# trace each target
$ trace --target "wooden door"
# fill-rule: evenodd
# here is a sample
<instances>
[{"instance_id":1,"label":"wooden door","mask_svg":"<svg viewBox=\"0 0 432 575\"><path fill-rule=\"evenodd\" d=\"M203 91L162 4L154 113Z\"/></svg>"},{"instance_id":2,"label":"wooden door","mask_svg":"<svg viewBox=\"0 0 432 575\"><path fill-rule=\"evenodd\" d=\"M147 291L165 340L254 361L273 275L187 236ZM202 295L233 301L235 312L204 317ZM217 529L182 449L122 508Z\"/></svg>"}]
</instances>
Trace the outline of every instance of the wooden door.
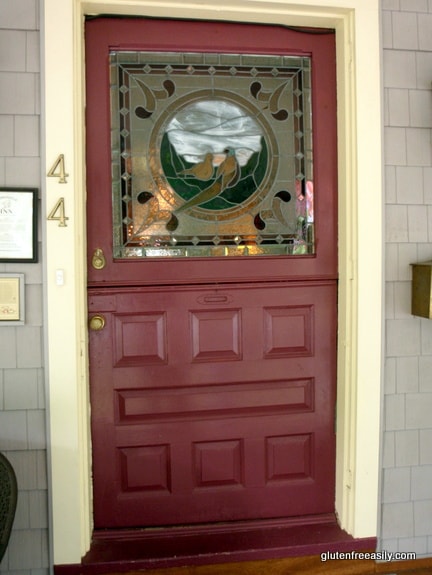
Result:
<instances>
[{"instance_id":1,"label":"wooden door","mask_svg":"<svg viewBox=\"0 0 432 575\"><path fill-rule=\"evenodd\" d=\"M100 19L87 22L87 123L89 296L90 330L90 360L95 528L111 528L180 525L319 515L334 512L335 437L334 432L337 276L335 70L334 37L328 30L315 34L275 27L203 22ZM196 205L183 192L205 163L194 159L173 176L160 158L164 147L163 128L199 112L196 102L215 109L245 110L248 134L255 128L264 132L266 170L254 164L252 191L248 171L235 166L244 182L242 189L224 178L223 168L233 156L238 163L242 152L216 151L208 182L199 189L208 196ZM292 212L298 220L298 202L304 201L312 180L313 173L313 219L310 207L301 231L276 232ZM313 132L303 110L294 117L280 104L304 90L312 99ZM291 79L292 57L311 63L311 73L293 88L291 96L278 99ZM230 93L230 79L215 81L216 74L247 75L251 104L244 95ZM204 86L186 97L180 91L200 65L209 78ZM291 121L292 150L280 132L265 117L274 113L275 122ZM140 153L133 153L128 115L137 115ZM150 69L161 75L159 88L150 89L138 74L148 74ZM191 213L196 217L199 232L179 232ZM132 202L140 214L140 234L133 232ZM204 231L203 221L217 224L217 241ZM287 75L273 91L265 89L272 76ZM231 219L243 226L230 237L225 222ZM117 87L118 62L129 83ZM173 100L158 117L158 99ZM149 239L148 230L155 221L160 234ZM310 131L310 139L297 148L304 131ZM133 90L143 97L143 104L136 105ZM296 201L295 182L302 186ZM245 217L243 204L248 204L251 212Z\"/></svg>"}]
</instances>

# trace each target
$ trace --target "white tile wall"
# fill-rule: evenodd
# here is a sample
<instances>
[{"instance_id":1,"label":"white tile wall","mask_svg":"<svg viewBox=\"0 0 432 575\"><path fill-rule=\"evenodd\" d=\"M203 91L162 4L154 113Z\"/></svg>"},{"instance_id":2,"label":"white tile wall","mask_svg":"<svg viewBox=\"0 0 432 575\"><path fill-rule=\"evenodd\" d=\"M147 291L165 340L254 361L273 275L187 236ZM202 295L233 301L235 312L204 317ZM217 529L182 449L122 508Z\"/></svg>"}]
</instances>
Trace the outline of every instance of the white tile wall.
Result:
<instances>
[{"instance_id":1,"label":"white tile wall","mask_svg":"<svg viewBox=\"0 0 432 575\"><path fill-rule=\"evenodd\" d=\"M0 450L6 454L16 471L19 489L18 508L9 547L0 565L0 574L31 575L47 575L49 571L48 540L48 508L46 458L45 398L42 350L42 262L35 264L0 264L0 272L23 272L25 276L26 321L24 326L0 326ZM35 187L40 189L40 173L39 62L38 0L0 0L0 186Z\"/></svg>"},{"instance_id":2,"label":"white tile wall","mask_svg":"<svg viewBox=\"0 0 432 575\"><path fill-rule=\"evenodd\" d=\"M26 68L27 72L34 72L38 73L40 68L40 39L39 32L35 31L26 31Z\"/></svg>"},{"instance_id":3,"label":"white tile wall","mask_svg":"<svg viewBox=\"0 0 432 575\"><path fill-rule=\"evenodd\" d=\"M40 143L39 116L24 116L16 115L14 123L14 156L27 157L40 156L39 141Z\"/></svg>"},{"instance_id":4,"label":"white tile wall","mask_svg":"<svg viewBox=\"0 0 432 575\"><path fill-rule=\"evenodd\" d=\"M430 129L426 128L406 128L407 161L410 166L430 166L432 162L431 143L431 136Z\"/></svg>"},{"instance_id":5,"label":"white tile wall","mask_svg":"<svg viewBox=\"0 0 432 575\"><path fill-rule=\"evenodd\" d=\"M419 447L418 430L402 430L395 432L395 466L397 467L414 466L419 464Z\"/></svg>"},{"instance_id":6,"label":"white tile wall","mask_svg":"<svg viewBox=\"0 0 432 575\"><path fill-rule=\"evenodd\" d=\"M416 52L416 63L417 89L429 90L431 86L431 73L430 73L432 62L432 52L431 51L427 52Z\"/></svg>"},{"instance_id":7,"label":"white tile wall","mask_svg":"<svg viewBox=\"0 0 432 575\"><path fill-rule=\"evenodd\" d=\"M413 467L411 471L411 497L412 501L421 500L421 501L430 499L430 491L432 483L432 465L425 465L423 466Z\"/></svg>"},{"instance_id":8,"label":"white tile wall","mask_svg":"<svg viewBox=\"0 0 432 575\"><path fill-rule=\"evenodd\" d=\"M418 23L419 45L420 50L428 51L432 51L432 37L431 33L432 23L432 15L428 14L423 14L419 19Z\"/></svg>"},{"instance_id":9,"label":"white tile wall","mask_svg":"<svg viewBox=\"0 0 432 575\"><path fill-rule=\"evenodd\" d=\"M423 205L416 205L414 206L408 206L408 241L412 243L428 242L428 212Z\"/></svg>"},{"instance_id":10,"label":"white tile wall","mask_svg":"<svg viewBox=\"0 0 432 575\"><path fill-rule=\"evenodd\" d=\"M387 356L391 357L406 356L415 356L420 354L421 345L420 330L419 322L415 319L411 319L387 320L386 343Z\"/></svg>"},{"instance_id":11,"label":"white tile wall","mask_svg":"<svg viewBox=\"0 0 432 575\"><path fill-rule=\"evenodd\" d=\"M387 503L383 505L382 529L388 538L399 538L414 537L414 504L411 502L396 502L394 503Z\"/></svg>"},{"instance_id":12,"label":"white tile wall","mask_svg":"<svg viewBox=\"0 0 432 575\"><path fill-rule=\"evenodd\" d=\"M4 368L17 368L16 355L16 345L17 347L16 328L14 327L9 327L8 329L0 327L0 365Z\"/></svg>"},{"instance_id":13,"label":"white tile wall","mask_svg":"<svg viewBox=\"0 0 432 575\"><path fill-rule=\"evenodd\" d=\"M421 244L417 244L417 252L418 256L416 261L423 261L430 260L430 255L432 252L432 244L428 243L423 243ZM429 216L429 212L430 208L428 206L428 218ZM429 229L429 236L431 235ZM428 225L429 227L429 223L428 221Z\"/></svg>"},{"instance_id":14,"label":"white tile wall","mask_svg":"<svg viewBox=\"0 0 432 575\"><path fill-rule=\"evenodd\" d=\"M432 411L432 393L419 393L415 394L406 394L406 429L427 429L432 428L432 419L431 415ZM431 494L431 502L432 500L432 492ZM432 490L432 483L431 488Z\"/></svg>"},{"instance_id":15,"label":"white tile wall","mask_svg":"<svg viewBox=\"0 0 432 575\"><path fill-rule=\"evenodd\" d=\"M5 158L5 177L8 185L13 186L26 186L33 187L35 182L40 182L40 159L35 157L14 157L12 158Z\"/></svg>"},{"instance_id":16,"label":"white tile wall","mask_svg":"<svg viewBox=\"0 0 432 575\"><path fill-rule=\"evenodd\" d=\"M415 12L394 12L392 15L392 24L393 46L394 49L403 50L417 50L418 48L417 15Z\"/></svg>"},{"instance_id":17,"label":"white tile wall","mask_svg":"<svg viewBox=\"0 0 432 575\"><path fill-rule=\"evenodd\" d=\"M395 308L395 285L391 282L387 282L385 286L385 314L386 318L391 319L395 318L394 312ZM386 391L387 394L390 391ZM387 385L386 388L387 389Z\"/></svg>"},{"instance_id":18,"label":"white tile wall","mask_svg":"<svg viewBox=\"0 0 432 575\"><path fill-rule=\"evenodd\" d=\"M26 71L26 31L10 30L0 30L0 70L5 71L22 72Z\"/></svg>"},{"instance_id":19,"label":"white tile wall","mask_svg":"<svg viewBox=\"0 0 432 575\"><path fill-rule=\"evenodd\" d=\"M2 72L0 76L0 92L2 95L0 102L0 114L35 114L35 109L36 96L34 75L26 73L6 72Z\"/></svg>"},{"instance_id":20,"label":"white tile wall","mask_svg":"<svg viewBox=\"0 0 432 575\"><path fill-rule=\"evenodd\" d=\"M411 166L398 166L395 168L396 186L396 201L393 203L402 204L423 204L423 171L421 167Z\"/></svg>"},{"instance_id":21,"label":"white tile wall","mask_svg":"<svg viewBox=\"0 0 432 575\"><path fill-rule=\"evenodd\" d=\"M385 184L384 188L385 192L385 201L390 204L396 202L396 170L395 166L386 166L384 171L385 175Z\"/></svg>"},{"instance_id":22,"label":"white tile wall","mask_svg":"<svg viewBox=\"0 0 432 575\"><path fill-rule=\"evenodd\" d=\"M399 10L400 8L400 0L382 0L381 4L384 11Z\"/></svg>"},{"instance_id":23,"label":"white tile wall","mask_svg":"<svg viewBox=\"0 0 432 575\"><path fill-rule=\"evenodd\" d=\"M33 30L37 29L39 24L38 19L38 0L2 0L0 3L0 16L1 28L16 30L22 30L26 29Z\"/></svg>"},{"instance_id":24,"label":"white tile wall","mask_svg":"<svg viewBox=\"0 0 432 575\"><path fill-rule=\"evenodd\" d=\"M386 252L386 329L385 394L382 461L383 467L380 548L416 552L419 556L432 555L432 321L411 316L411 263L432 259L432 155L431 138L432 114L432 0L382 0L385 153Z\"/></svg>"},{"instance_id":25,"label":"white tile wall","mask_svg":"<svg viewBox=\"0 0 432 575\"><path fill-rule=\"evenodd\" d=\"M428 429L424 430L420 430L419 434L420 436L420 464L423 465L432 464L432 429Z\"/></svg>"},{"instance_id":26,"label":"white tile wall","mask_svg":"<svg viewBox=\"0 0 432 575\"><path fill-rule=\"evenodd\" d=\"M386 226L385 231L387 242L408 242L408 214L407 207L402 205L388 205L386 208Z\"/></svg>"},{"instance_id":27,"label":"white tile wall","mask_svg":"<svg viewBox=\"0 0 432 575\"><path fill-rule=\"evenodd\" d=\"M411 90L409 93L409 108L410 122L412 126L421 127L432 127L432 95L431 90Z\"/></svg>"},{"instance_id":28,"label":"white tile wall","mask_svg":"<svg viewBox=\"0 0 432 575\"><path fill-rule=\"evenodd\" d=\"M384 379L384 393L387 395L391 395L396 393L396 358L387 358L385 362Z\"/></svg>"},{"instance_id":29,"label":"white tile wall","mask_svg":"<svg viewBox=\"0 0 432 575\"><path fill-rule=\"evenodd\" d=\"M394 292L393 305L394 303L394 310L393 315L395 319L404 319L411 317L410 301L411 301L411 281L401 281L399 282L395 282L393 286Z\"/></svg>"},{"instance_id":30,"label":"white tile wall","mask_svg":"<svg viewBox=\"0 0 432 575\"><path fill-rule=\"evenodd\" d=\"M13 155L14 141L14 121L13 116L2 115L4 116L0 116L0 133L2 136L0 139L0 156L9 156Z\"/></svg>"},{"instance_id":31,"label":"white tile wall","mask_svg":"<svg viewBox=\"0 0 432 575\"><path fill-rule=\"evenodd\" d=\"M390 88L392 89L388 89L388 118L390 126L405 126L409 125L410 119L410 110L409 91L402 89Z\"/></svg>"},{"instance_id":32,"label":"white tile wall","mask_svg":"<svg viewBox=\"0 0 432 575\"><path fill-rule=\"evenodd\" d=\"M418 254L419 248L418 244L398 244L398 256L397 279L400 281L411 281L412 274L412 270L410 266L411 263L418 261ZM386 249L390 247L390 245L386 245Z\"/></svg>"},{"instance_id":33,"label":"white tile wall","mask_svg":"<svg viewBox=\"0 0 432 575\"><path fill-rule=\"evenodd\" d=\"M413 357L402 357L396 358L396 390L398 394L418 391L418 365L419 361L417 356Z\"/></svg>"},{"instance_id":34,"label":"white tile wall","mask_svg":"<svg viewBox=\"0 0 432 575\"><path fill-rule=\"evenodd\" d=\"M386 127L384 131L384 151L386 163L388 165L406 165L407 156L406 141L406 128L390 127Z\"/></svg>"},{"instance_id":35,"label":"white tile wall","mask_svg":"<svg viewBox=\"0 0 432 575\"><path fill-rule=\"evenodd\" d=\"M4 409L9 411L26 409L30 410L38 408L38 373L36 369L4 369Z\"/></svg>"},{"instance_id":36,"label":"white tile wall","mask_svg":"<svg viewBox=\"0 0 432 575\"><path fill-rule=\"evenodd\" d=\"M382 464L383 470L395 467L395 432L384 431L382 440L383 444L383 453ZM386 496L384 491L383 496L384 497Z\"/></svg>"},{"instance_id":37,"label":"white tile wall","mask_svg":"<svg viewBox=\"0 0 432 575\"><path fill-rule=\"evenodd\" d=\"M429 536L431 528L432 520L432 501L429 497L427 500L419 501L414 501L414 512L415 534L417 536Z\"/></svg>"},{"instance_id":38,"label":"white tile wall","mask_svg":"<svg viewBox=\"0 0 432 575\"><path fill-rule=\"evenodd\" d=\"M400 10L404 11L421 12L428 12L428 0L400 0Z\"/></svg>"},{"instance_id":39,"label":"white tile wall","mask_svg":"<svg viewBox=\"0 0 432 575\"><path fill-rule=\"evenodd\" d=\"M389 10L382 13L382 42L383 48L393 48L393 35L392 14Z\"/></svg>"},{"instance_id":40,"label":"white tile wall","mask_svg":"<svg viewBox=\"0 0 432 575\"><path fill-rule=\"evenodd\" d=\"M384 71L383 69L384 81L384 87L389 88L396 88L409 89L416 88L416 55L413 51L385 50L383 57Z\"/></svg>"},{"instance_id":41,"label":"white tile wall","mask_svg":"<svg viewBox=\"0 0 432 575\"><path fill-rule=\"evenodd\" d=\"M402 467L400 468L393 468L385 469L383 475L383 502L388 503L392 503L410 500L411 492L411 486L410 467Z\"/></svg>"},{"instance_id":42,"label":"white tile wall","mask_svg":"<svg viewBox=\"0 0 432 575\"><path fill-rule=\"evenodd\" d=\"M431 321L424 319L420 320L421 334L421 351L422 355L432 355L432 338Z\"/></svg>"},{"instance_id":43,"label":"white tile wall","mask_svg":"<svg viewBox=\"0 0 432 575\"><path fill-rule=\"evenodd\" d=\"M419 390L422 392L432 392L432 356L423 356L419 358Z\"/></svg>"},{"instance_id":44,"label":"white tile wall","mask_svg":"<svg viewBox=\"0 0 432 575\"><path fill-rule=\"evenodd\" d=\"M399 253L398 244L388 244L386 247L385 270L385 278L387 282L397 281L398 277L398 269Z\"/></svg>"},{"instance_id":45,"label":"white tile wall","mask_svg":"<svg viewBox=\"0 0 432 575\"><path fill-rule=\"evenodd\" d=\"M390 431L399 430L405 428L405 397L402 395L391 394L393 395L385 395L385 428Z\"/></svg>"},{"instance_id":46,"label":"white tile wall","mask_svg":"<svg viewBox=\"0 0 432 575\"><path fill-rule=\"evenodd\" d=\"M420 556L427 554L427 550L428 540L426 536L419 537L405 538L400 538L398 542L398 551L407 553L409 552L413 552Z\"/></svg>"}]
</instances>

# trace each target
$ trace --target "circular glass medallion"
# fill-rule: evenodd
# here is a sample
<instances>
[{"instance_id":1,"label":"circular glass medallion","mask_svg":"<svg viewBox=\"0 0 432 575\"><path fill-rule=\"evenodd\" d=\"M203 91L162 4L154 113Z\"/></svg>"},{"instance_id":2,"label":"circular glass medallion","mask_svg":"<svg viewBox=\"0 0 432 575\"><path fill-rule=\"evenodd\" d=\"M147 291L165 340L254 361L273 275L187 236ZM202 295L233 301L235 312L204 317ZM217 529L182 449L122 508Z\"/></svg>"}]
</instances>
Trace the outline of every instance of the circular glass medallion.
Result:
<instances>
[{"instance_id":1,"label":"circular glass medallion","mask_svg":"<svg viewBox=\"0 0 432 575\"><path fill-rule=\"evenodd\" d=\"M174 214L186 213L200 219L231 219L249 210L259 203L268 190L269 179L276 169L275 141L270 128L258 109L245 100L229 92L213 90L210 96L209 91L198 92L178 100L167 110L159 133L160 165L166 181L175 193Z\"/></svg>"}]
</instances>

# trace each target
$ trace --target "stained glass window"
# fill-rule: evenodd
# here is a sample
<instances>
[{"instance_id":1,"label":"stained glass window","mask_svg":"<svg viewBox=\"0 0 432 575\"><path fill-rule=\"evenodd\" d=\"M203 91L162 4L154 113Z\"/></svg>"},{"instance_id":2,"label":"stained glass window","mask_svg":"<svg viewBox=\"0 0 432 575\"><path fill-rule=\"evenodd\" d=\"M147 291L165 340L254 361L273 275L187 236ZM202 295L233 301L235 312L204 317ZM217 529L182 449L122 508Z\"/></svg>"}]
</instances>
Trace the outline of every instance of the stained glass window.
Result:
<instances>
[{"instance_id":1,"label":"stained glass window","mask_svg":"<svg viewBox=\"0 0 432 575\"><path fill-rule=\"evenodd\" d=\"M110 56L111 96L112 173L114 258L262 255L293 255L314 253L313 176L311 93L311 62L309 57L199 53L113 52Z\"/></svg>"}]
</instances>

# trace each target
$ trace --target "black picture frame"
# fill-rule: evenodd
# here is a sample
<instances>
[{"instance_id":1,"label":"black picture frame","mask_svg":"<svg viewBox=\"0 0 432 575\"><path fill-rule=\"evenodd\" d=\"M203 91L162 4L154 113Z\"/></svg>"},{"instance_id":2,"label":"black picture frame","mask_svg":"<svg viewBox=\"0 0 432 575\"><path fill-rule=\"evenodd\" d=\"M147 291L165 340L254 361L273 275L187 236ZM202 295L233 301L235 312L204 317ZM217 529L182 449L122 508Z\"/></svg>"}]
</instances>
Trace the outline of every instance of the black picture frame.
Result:
<instances>
[{"instance_id":1,"label":"black picture frame","mask_svg":"<svg viewBox=\"0 0 432 575\"><path fill-rule=\"evenodd\" d=\"M38 243L37 239L38 221L38 188L31 188L0 187L0 263L36 263L38 260Z\"/></svg>"}]
</instances>

